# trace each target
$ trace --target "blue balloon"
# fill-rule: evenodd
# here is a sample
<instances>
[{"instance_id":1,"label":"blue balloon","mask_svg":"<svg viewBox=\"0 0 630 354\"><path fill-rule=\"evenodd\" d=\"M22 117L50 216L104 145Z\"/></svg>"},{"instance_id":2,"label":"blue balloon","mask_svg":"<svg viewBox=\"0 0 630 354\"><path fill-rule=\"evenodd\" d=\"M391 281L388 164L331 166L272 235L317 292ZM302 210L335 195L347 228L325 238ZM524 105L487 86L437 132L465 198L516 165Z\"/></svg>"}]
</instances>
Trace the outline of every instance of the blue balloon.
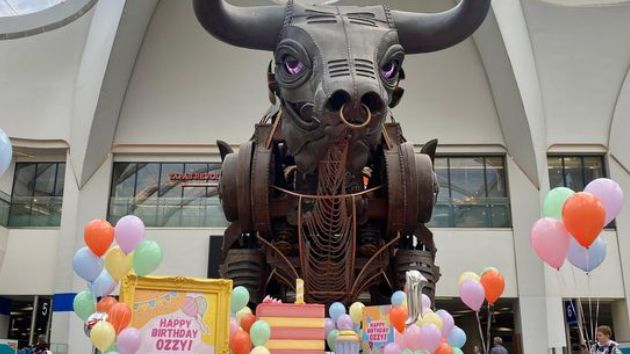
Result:
<instances>
[{"instance_id":1,"label":"blue balloon","mask_svg":"<svg viewBox=\"0 0 630 354\"><path fill-rule=\"evenodd\" d=\"M9 138L5 132L0 128L0 175L4 174L10 166L12 158L12 145Z\"/></svg>"},{"instance_id":2,"label":"blue balloon","mask_svg":"<svg viewBox=\"0 0 630 354\"><path fill-rule=\"evenodd\" d=\"M117 284L106 270L103 270L96 280L90 283L88 287L93 294L97 297L101 297L106 296L112 293L116 289Z\"/></svg>"},{"instance_id":3,"label":"blue balloon","mask_svg":"<svg viewBox=\"0 0 630 354\"><path fill-rule=\"evenodd\" d=\"M456 326L451 330L451 331L448 336L447 340L448 344L452 346L453 347L460 348L461 349L465 344L467 340L467 337L465 332L460 328Z\"/></svg>"},{"instance_id":4,"label":"blue balloon","mask_svg":"<svg viewBox=\"0 0 630 354\"><path fill-rule=\"evenodd\" d=\"M87 247L83 247L76 252L74 256L72 261L74 270L77 275L83 279L89 282L96 280L103 270L104 267L103 260L99 257L93 254Z\"/></svg>"},{"instance_id":5,"label":"blue balloon","mask_svg":"<svg viewBox=\"0 0 630 354\"><path fill-rule=\"evenodd\" d=\"M406 299L406 294L402 291L396 291L391 297L391 304L394 306L399 306L403 305L403 304Z\"/></svg>"},{"instance_id":6,"label":"blue balloon","mask_svg":"<svg viewBox=\"0 0 630 354\"><path fill-rule=\"evenodd\" d=\"M587 249L583 248L575 239L571 238L569 252L567 257L570 263L576 267L587 273L589 273L599 267L603 262L607 253L607 243L600 237Z\"/></svg>"},{"instance_id":7,"label":"blue balloon","mask_svg":"<svg viewBox=\"0 0 630 354\"><path fill-rule=\"evenodd\" d=\"M336 323L338 318L343 315L346 314L346 310L345 306L341 303L339 302L335 302L330 306L329 310L330 318Z\"/></svg>"}]
</instances>

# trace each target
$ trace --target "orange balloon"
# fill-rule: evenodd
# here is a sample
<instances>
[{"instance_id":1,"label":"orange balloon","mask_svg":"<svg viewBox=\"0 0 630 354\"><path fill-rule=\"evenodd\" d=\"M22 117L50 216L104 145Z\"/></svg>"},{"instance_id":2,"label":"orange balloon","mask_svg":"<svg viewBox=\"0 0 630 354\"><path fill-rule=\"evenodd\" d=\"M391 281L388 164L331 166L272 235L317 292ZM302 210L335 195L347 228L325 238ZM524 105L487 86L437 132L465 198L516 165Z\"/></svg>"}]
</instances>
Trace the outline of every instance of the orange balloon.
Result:
<instances>
[{"instance_id":1,"label":"orange balloon","mask_svg":"<svg viewBox=\"0 0 630 354\"><path fill-rule=\"evenodd\" d=\"M453 354L453 351L451 347L447 342L443 341L434 353L435 354Z\"/></svg>"},{"instance_id":2,"label":"orange balloon","mask_svg":"<svg viewBox=\"0 0 630 354\"><path fill-rule=\"evenodd\" d=\"M257 319L255 315L248 313L244 314L241 319L240 325L242 329L249 333L251 326L255 323Z\"/></svg>"},{"instance_id":3,"label":"orange balloon","mask_svg":"<svg viewBox=\"0 0 630 354\"><path fill-rule=\"evenodd\" d=\"M390 322L399 333L403 333L408 315L408 309L403 306L396 306L391 309L389 316Z\"/></svg>"},{"instance_id":4,"label":"orange balloon","mask_svg":"<svg viewBox=\"0 0 630 354\"><path fill-rule=\"evenodd\" d=\"M97 220L90 221L85 227L84 232L84 239L87 246L95 255L100 257L105 254L112 243L114 238L114 229L110 223L104 220Z\"/></svg>"},{"instance_id":5,"label":"orange balloon","mask_svg":"<svg viewBox=\"0 0 630 354\"><path fill-rule=\"evenodd\" d=\"M605 225L606 212L604 207L600 200L592 194L584 192L580 192L573 195L566 200L562 210L563 222L566 228L579 244L586 248L590 247L597 238Z\"/></svg>"},{"instance_id":6,"label":"orange balloon","mask_svg":"<svg viewBox=\"0 0 630 354\"><path fill-rule=\"evenodd\" d=\"M236 354L249 354L251 349L251 342L249 334L243 330L239 330L230 338L229 342L229 346L232 351Z\"/></svg>"},{"instance_id":7,"label":"orange balloon","mask_svg":"<svg viewBox=\"0 0 630 354\"><path fill-rule=\"evenodd\" d=\"M480 281L484 288L485 292L485 297L489 304L494 305L504 292L505 286L505 280L503 276L499 271L493 269L489 270L482 274Z\"/></svg>"},{"instance_id":8,"label":"orange balloon","mask_svg":"<svg viewBox=\"0 0 630 354\"><path fill-rule=\"evenodd\" d=\"M99 312L104 313L109 313L110 309L116 304L118 303L116 299L110 296L106 296L108 297L103 297L97 304L96 308L98 313Z\"/></svg>"},{"instance_id":9,"label":"orange balloon","mask_svg":"<svg viewBox=\"0 0 630 354\"><path fill-rule=\"evenodd\" d=\"M131 322L132 313L131 309L127 304L123 303L118 303L113 305L110 309L108 313L108 321L111 323L115 330L116 334L118 334L124 329L128 327Z\"/></svg>"}]
</instances>

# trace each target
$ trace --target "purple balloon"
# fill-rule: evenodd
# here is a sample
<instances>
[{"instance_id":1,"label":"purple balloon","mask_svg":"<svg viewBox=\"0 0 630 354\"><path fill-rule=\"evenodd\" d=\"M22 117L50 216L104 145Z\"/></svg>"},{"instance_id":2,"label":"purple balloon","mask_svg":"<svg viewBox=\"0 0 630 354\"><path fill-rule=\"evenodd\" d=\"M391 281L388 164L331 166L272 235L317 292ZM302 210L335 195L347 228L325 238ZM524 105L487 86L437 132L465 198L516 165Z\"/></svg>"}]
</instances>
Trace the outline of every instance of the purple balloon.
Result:
<instances>
[{"instance_id":1,"label":"purple balloon","mask_svg":"<svg viewBox=\"0 0 630 354\"><path fill-rule=\"evenodd\" d=\"M328 338L328 334L333 330L336 329L336 326L334 322L331 318L326 318L325 321L325 337Z\"/></svg>"},{"instance_id":2,"label":"purple balloon","mask_svg":"<svg viewBox=\"0 0 630 354\"><path fill-rule=\"evenodd\" d=\"M142 340L141 333L137 329L129 327L120 332L117 339L116 345L120 354L135 354L139 350Z\"/></svg>"},{"instance_id":3,"label":"purple balloon","mask_svg":"<svg viewBox=\"0 0 630 354\"><path fill-rule=\"evenodd\" d=\"M443 325L442 330L442 336L446 338L454 327L454 320L451 314L448 312L444 310L438 310L436 313L442 320Z\"/></svg>"},{"instance_id":4,"label":"purple balloon","mask_svg":"<svg viewBox=\"0 0 630 354\"><path fill-rule=\"evenodd\" d=\"M459 288L459 292L461 300L473 311L478 312L483 304L485 299L485 291L483 287L479 281L473 280L468 280L461 284Z\"/></svg>"},{"instance_id":5,"label":"purple balloon","mask_svg":"<svg viewBox=\"0 0 630 354\"><path fill-rule=\"evenodd\" d=\"M584 191L594 195L603 203L606 213L605 225L606 224L610 223L620 212L622 208L624 194L620 186L613 180L605 178L600 178L592 181L585 187Z\"/></svg>"},{"instance_id":6,"label":"purple balloon","mask_svg":"<svg viewBox=\"0 0 630 354\"><path fill-rule=\"evenodd\" d=\"M401 349L399 345L395 343L388 343L384 348L383 354L400 354L402 350Z\"/></svg>"},{"instance_id":7,"label":"purple balloon","mask_svg":"<svg viewBox=\"0 0 630 354\"><path fill-rule=\"evenodd\" d=\"M425 349L431 353L435 352L441 343L442 336L441 332L439 328L432 324L425 324L420 330L420 338L422 347L418 349Z\"/></svg>"},{"instance_id":8,"label":"purple balloon","mask_svg":"<svg viewBox=\"0 0 630 354\"><path fill-rule=\"evenodd\" d=\"M430 297L425 294L422 294L421 297L422 310L429 309L430 309L432 304L431 301Z\"/></svg>"},{"instance_id":9,"label":"purple balloon","mask_svg":"<svg viewBox=\"0 0 630 354\"><path fill-rule=\"evenodd\" d=\"M351 316L350 316L346 314L339 316L336 323L337 327L337 329L342 330L352 330L353 326L353 322Z\"/></svg>"},{"instance_id":10,"label":"purple balloon","mask_svg":"<svg viewBox=\"0 0 630 354\"><path fill-rule=\"evenodd\" d=\"M599 267L605 259L607 252L607 243L600 237L587 249L583 248L579 243L572 238L570 242L569 252L567 258L570 263L576 267L587 273L589 273Z\"/></svg>"},{"instance_id":11,"label":"purple balloon","mask_svg":"<svg viewBox=\"0 0 630 354\"><path fill-rule=\"evenodd\" d=\"M129 215L120 219L115 226L115 239L121 250L127 254L133 251L143 239L145 231L145 226L141 219L133 215Z\"/></svg>"}]
</instances>

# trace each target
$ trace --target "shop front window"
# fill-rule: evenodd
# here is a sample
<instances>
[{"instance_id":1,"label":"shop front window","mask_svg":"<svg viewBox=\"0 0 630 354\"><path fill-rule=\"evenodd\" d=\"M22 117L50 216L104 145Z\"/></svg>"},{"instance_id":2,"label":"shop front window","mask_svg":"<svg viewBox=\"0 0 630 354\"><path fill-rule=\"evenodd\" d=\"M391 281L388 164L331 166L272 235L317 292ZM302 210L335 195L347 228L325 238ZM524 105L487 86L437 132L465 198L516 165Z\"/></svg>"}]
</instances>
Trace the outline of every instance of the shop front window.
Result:
<instances>
[{"instance_id":1,"label":"shop front window","mask_svg":"<svg viewBox=\"0 0 630 354\"><path fill-rule=\"evenodd\" d=\"M217 189L221 165L217 163L156 163L120 162L114 164L108 220L114 224L123 216L132 214L141 218L147 227L223 227L227 225L218 197Z\"/></svg>"},{"instance_id":2,"label":"shop front window","mask_svg":"<svg viewBox=\"0 0 630 354\"><path fill-rule=\"evenodd\" d=\"M483 157L436 157L434 165L440 187L437 203L434 209L433 217L428 226L432 227L489 228L506 228L511 227L510 207L506 184L504 158L499 156L487 156Z\"/></svg>"}]
</instances>

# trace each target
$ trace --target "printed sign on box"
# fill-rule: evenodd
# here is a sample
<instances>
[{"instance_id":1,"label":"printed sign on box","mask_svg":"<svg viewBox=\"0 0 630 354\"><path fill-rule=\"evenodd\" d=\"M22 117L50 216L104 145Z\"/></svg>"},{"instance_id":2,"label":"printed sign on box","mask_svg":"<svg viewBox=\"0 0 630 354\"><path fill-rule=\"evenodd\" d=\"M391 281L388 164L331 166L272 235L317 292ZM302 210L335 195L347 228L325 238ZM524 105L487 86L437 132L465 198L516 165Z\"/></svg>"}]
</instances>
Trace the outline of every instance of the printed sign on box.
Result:
<instances>
[{"instance_id":1,"label":"printed sign on box","mask_svg":"<svg viewBox=\"0 0 630 354\"><path fill-rule=\"evenodd\" d=\"M383 348L389 343L394 342L395 331L389 320L389 314L391 310L391 305L387 305L385 306L376 306L366 307L364 310L362 320L363 336L362 340L364 353L374 353L372 354L382 353Z\"/></svg>"}]
</instances>

